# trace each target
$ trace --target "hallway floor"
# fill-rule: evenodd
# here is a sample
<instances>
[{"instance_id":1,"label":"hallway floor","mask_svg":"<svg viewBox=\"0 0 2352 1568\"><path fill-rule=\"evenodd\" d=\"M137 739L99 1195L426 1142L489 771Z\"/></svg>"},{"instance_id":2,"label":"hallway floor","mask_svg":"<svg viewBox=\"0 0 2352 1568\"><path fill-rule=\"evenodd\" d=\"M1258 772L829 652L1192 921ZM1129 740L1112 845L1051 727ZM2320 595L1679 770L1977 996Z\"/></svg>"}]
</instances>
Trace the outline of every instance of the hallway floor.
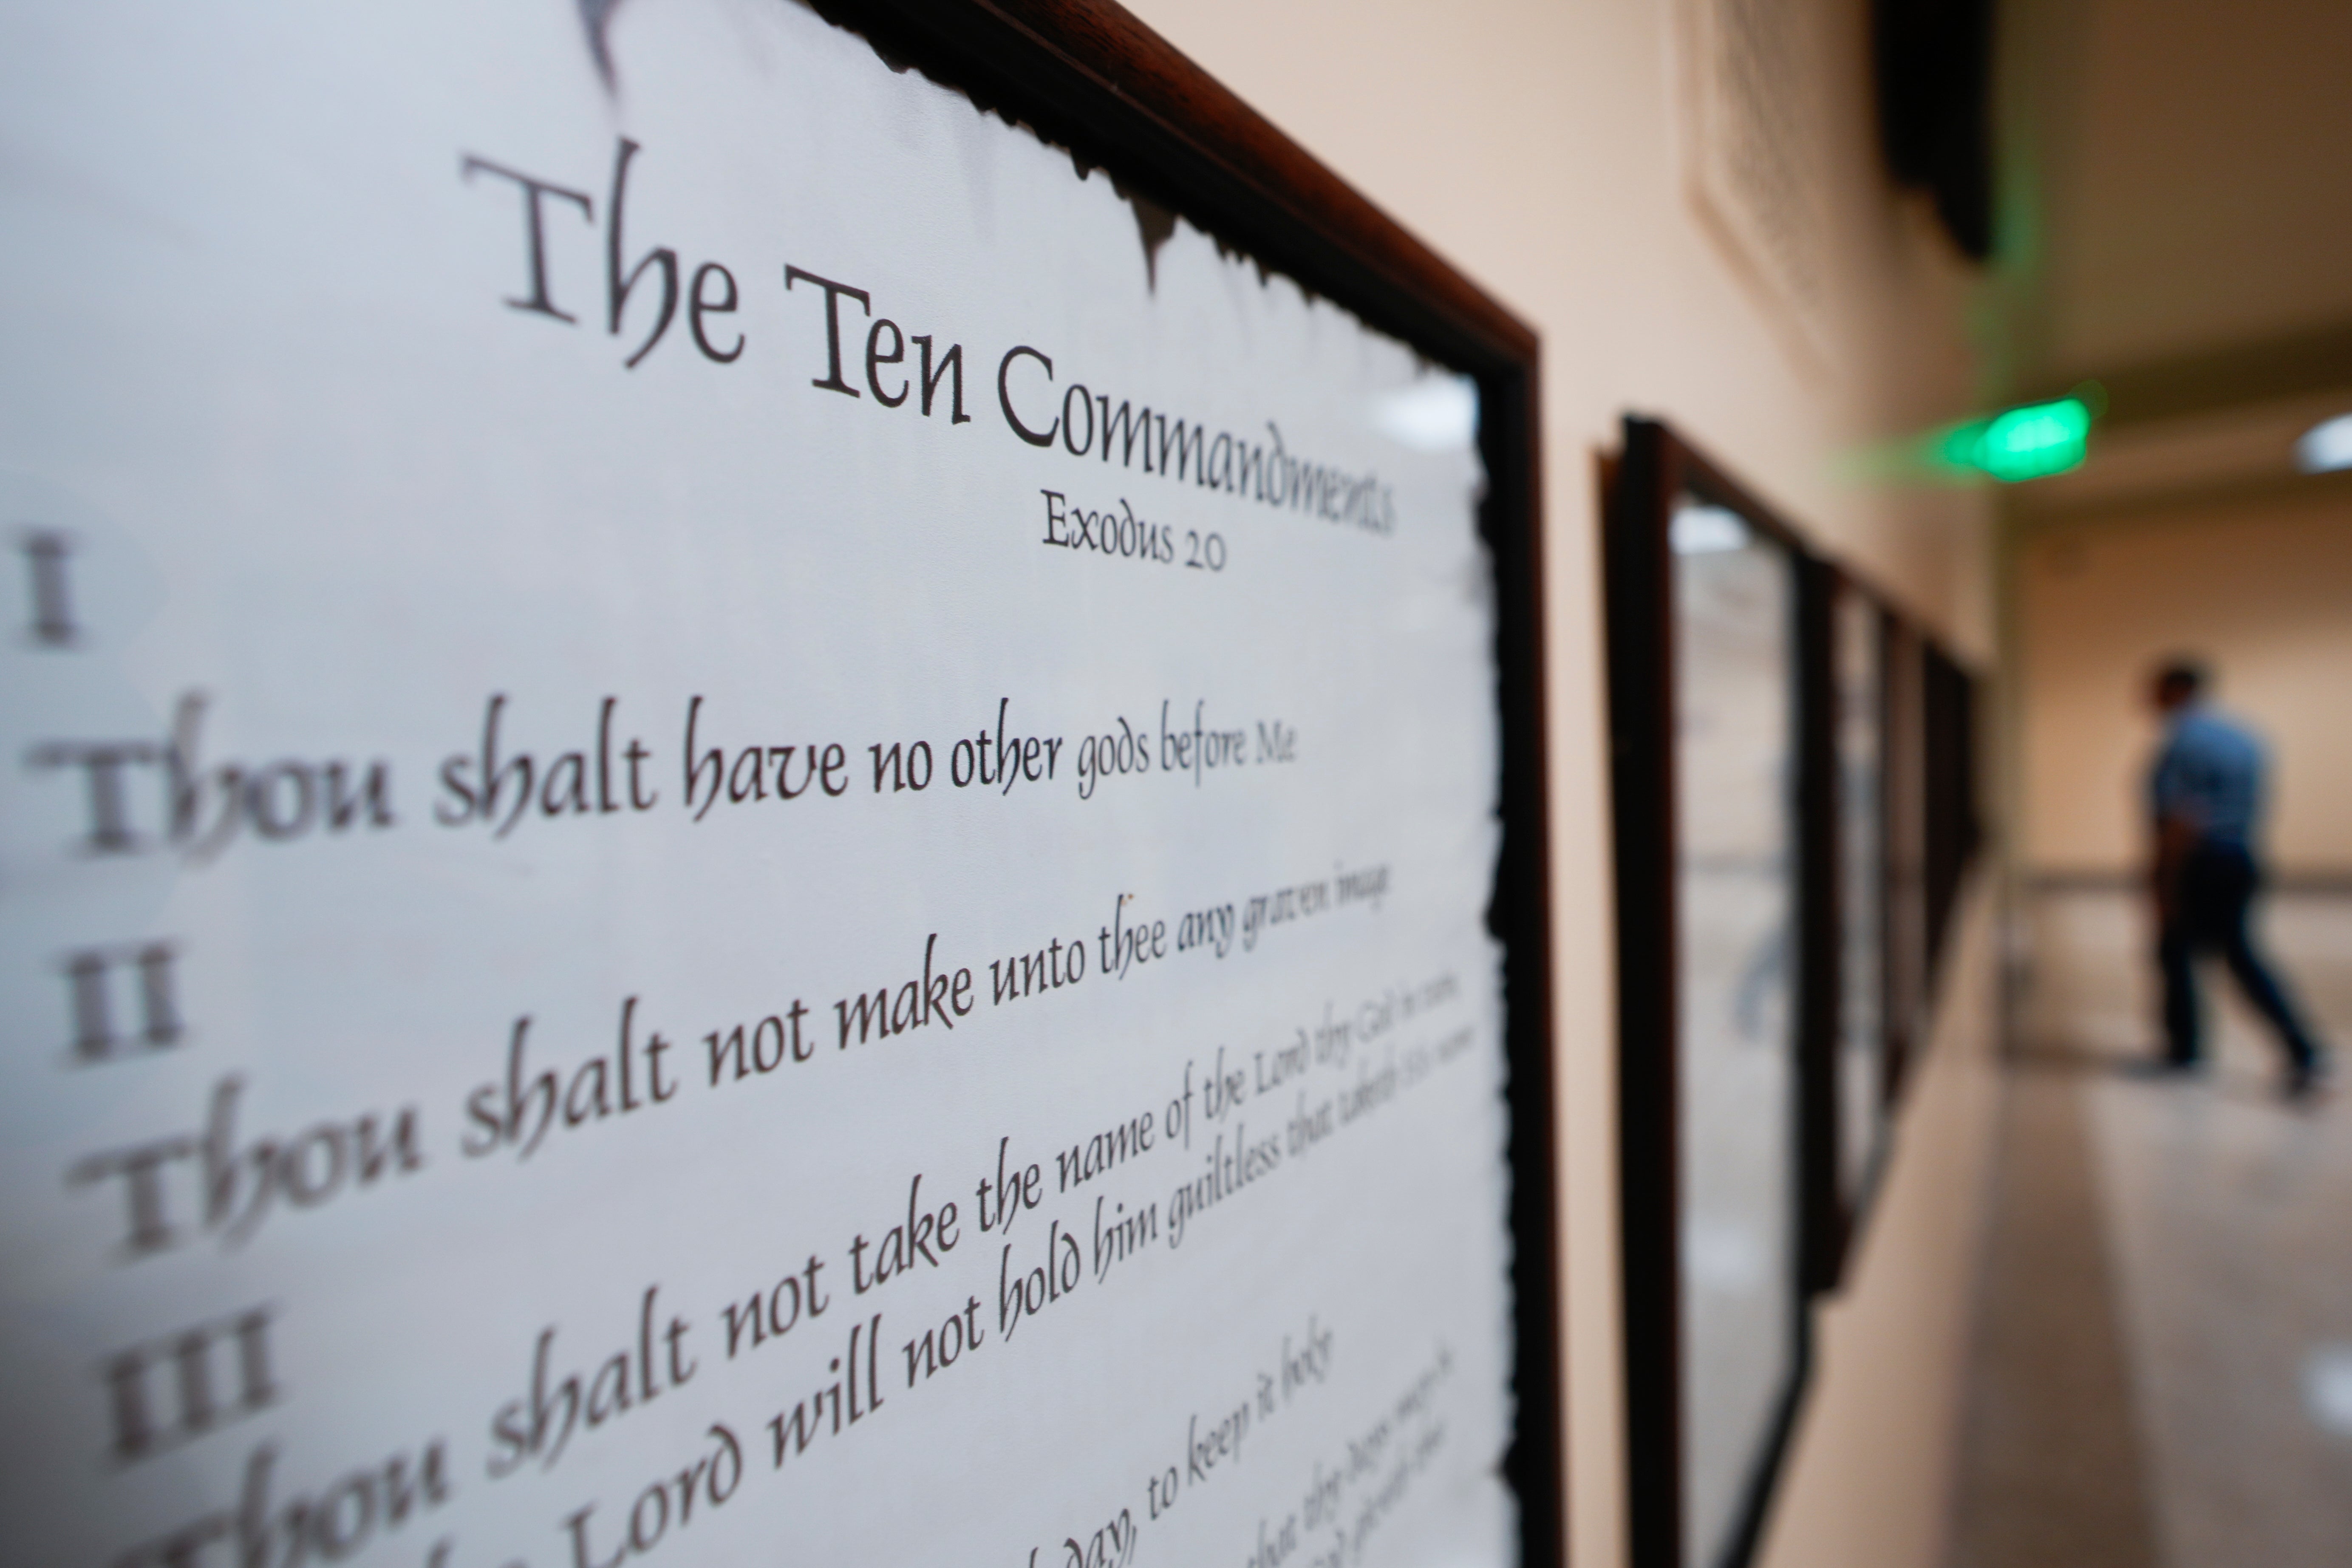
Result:
<instances>
[{"instance_id":1,"label":"hallway floor","mask_svg":"<svg viewBox=\"0 0 2352 1568\"><path fill-rule=\"evenodd\" d=\"M2217 972L2210 976L2214 1062L2199 1079L2134 1077L2153 1046L2153 1000L2137 899L2119 889L2038 892L2031 904L2032 971L2021 996L2019 1042L2011 1056L2000 1167L1979 1302L1954 1534L1953 1568L2340 1568L2352 1562L2352 897L2286 894L2270 900L2269 948L2338 1055L2338 1089L2317 1106L2291 1109L2278 1098L2278 1053Z\"/></svg>"}]
</instances>

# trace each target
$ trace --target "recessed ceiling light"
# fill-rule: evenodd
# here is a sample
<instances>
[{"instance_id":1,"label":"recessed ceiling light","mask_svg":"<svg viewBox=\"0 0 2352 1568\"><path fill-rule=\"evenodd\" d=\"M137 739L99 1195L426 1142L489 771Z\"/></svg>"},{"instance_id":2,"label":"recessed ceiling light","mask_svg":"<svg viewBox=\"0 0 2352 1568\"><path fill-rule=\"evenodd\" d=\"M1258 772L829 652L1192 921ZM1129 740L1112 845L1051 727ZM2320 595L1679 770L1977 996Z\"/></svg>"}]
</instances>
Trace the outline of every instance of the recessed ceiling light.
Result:
<instances>
[{"instance_id":1,"label":"recessed ceiling light","mask_svg":"<svg viewBox=\"0 0 2352 1568\"><path fill-rule=\"evenodd\" d=\"M2307 1356L2304 1371L2304 1390L2307 1410L2314 1421L2326 1430L2352 1436L2352 1345L2335 1343L2317 1346Z\"/></svg>"},{"instance_id":2,"label":"recessed ceiling light","mask_svg":"<svg viewBox=\"0 0 2352 1568\"><path fill-rule=\"evenodd\" d=\"M2305 472L2315 473L2352 468L2352 413L2326 420L2312 427L2298 439L2295 448L2297 467Z\"/></svg>"}]
</instances>

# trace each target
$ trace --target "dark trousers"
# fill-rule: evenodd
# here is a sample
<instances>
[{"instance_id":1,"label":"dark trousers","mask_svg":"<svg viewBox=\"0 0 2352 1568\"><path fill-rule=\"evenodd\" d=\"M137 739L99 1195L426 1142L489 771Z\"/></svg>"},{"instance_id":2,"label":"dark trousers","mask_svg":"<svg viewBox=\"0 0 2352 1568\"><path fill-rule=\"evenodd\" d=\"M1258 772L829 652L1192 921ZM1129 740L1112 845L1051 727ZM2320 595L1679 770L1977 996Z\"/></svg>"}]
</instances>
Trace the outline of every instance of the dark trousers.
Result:
<instances>
[{"instance_id":1,"label":"dark trousers","mask_svg":"<svg viewBox=\"0 0 2352 1568\"><path fill-rule=\"evenodd\" d=\"M2200 952L2219 952L2248 1002L2273 1026L2294 1067L2310 1068L2317 1050L2278 981L2253 949L2247 928L2249 908L2261 879L2249 852L2239 847L2209 845L2191 849L2180 867L2171 913L2159 936L2158 959L2163 979L2165 1025L2169 1059L2179 1065L2199 1060L2200 1015L2193 960Z\"/></svg>"}]
</instances>

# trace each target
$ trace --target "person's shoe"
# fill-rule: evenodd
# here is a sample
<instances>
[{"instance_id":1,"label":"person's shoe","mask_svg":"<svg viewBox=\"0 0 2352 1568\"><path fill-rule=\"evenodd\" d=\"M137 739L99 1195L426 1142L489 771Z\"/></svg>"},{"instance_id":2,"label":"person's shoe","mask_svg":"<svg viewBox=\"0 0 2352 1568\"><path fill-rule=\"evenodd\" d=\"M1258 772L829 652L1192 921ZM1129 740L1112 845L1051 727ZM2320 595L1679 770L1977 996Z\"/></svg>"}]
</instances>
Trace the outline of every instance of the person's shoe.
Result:
<instances>
[{"instance_id":1,"label":"person's shoe","mask_svg":"<svg viewBox=\"0 0 2352 1568\"><path fill-rule=\"evenodd\" d=\"M2290 1067L2284 1088L2284 1098L2291 1103L2301 1104L2308 1103L2325 1095L2331 1086L2332 1064L2327 1058L2318 1057Z\"/></svg>"}]
</instances>

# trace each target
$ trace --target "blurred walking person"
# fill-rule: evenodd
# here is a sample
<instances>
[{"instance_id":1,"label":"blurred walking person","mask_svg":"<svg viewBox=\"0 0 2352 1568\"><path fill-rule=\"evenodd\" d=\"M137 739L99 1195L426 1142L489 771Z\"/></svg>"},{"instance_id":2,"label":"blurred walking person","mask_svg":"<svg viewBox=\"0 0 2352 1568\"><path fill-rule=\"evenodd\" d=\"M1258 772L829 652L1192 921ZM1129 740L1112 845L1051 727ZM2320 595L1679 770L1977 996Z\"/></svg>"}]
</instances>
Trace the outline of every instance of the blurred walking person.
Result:
<instances>
[{"instance_id":1,"label":"blurred walking person","mask_svg":"<svg viewBox=\"0 0 2352 1568\"><path fill-rule=\"evenodd\" d=\"M2154 840L2152 887L2158 917L2166 1052L2158 1066L2170 1071L2193 1071L2202 1061L2195 960L2200 952L2219 952L2247 1000L2274 1030L2287 1057L2284 1092L2296 1101L2312 1096L2323 1084L2328 1058L2303 1023L2290 996L2252 945L2248 927L2251 904L2262 879L2256 852L2267 763L2263 746L2253 735L2202 700L2210 677L2201 663L2183 658L2165 663L2154 679L2151 700L2168 726L2147 782Z\"/></svg>"}]
</instances>

